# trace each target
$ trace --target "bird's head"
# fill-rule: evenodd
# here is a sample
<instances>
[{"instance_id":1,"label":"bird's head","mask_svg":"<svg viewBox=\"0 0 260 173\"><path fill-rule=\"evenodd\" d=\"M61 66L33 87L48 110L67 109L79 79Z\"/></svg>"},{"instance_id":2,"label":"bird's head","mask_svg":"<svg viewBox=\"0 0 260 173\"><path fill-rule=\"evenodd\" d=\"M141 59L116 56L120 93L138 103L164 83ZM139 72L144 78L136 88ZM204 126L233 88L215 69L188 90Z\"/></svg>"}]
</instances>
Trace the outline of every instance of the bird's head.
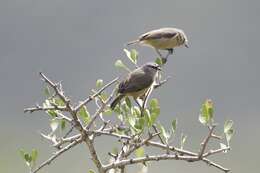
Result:
<instances>
[{"instance_id":1,"label":"bird's head","mask_svg":"<svg viewBox=\"0 0 260 173\"><path fill-rule=\"evenodd\" d=\"M161 68L157 63L153 62L149 62L145 64L142 66L142 67L144 71L152 73L156 73L157 71L161 71Z\"/></svg>"}]
</instances>

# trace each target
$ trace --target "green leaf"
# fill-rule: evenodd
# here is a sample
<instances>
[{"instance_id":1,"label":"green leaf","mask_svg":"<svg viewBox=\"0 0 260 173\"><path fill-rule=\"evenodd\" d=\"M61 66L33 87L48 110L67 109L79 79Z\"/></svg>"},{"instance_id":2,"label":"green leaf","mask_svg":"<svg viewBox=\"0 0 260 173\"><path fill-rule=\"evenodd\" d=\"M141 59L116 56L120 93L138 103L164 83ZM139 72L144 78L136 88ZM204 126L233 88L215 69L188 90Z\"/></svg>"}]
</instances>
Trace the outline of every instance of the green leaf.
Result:
<instances>
[{"instance_id":1,"label":"green leaf","mask_svg":"<svg viewBox=\"0 0 260 173\"><path fill-rule=\"evenodd\" d=\"M187 135L184 135L182 132L181 137L181 149L183 149L184 145L185 144L187 139Z\"/></svg>"},{"instance_id":2,"label":"green leaf","mask_svg":"<svg viewBox=\"0 0 260 173\"><path fill-rule=\"evenodd\" d=\"M33 162L36 162L38 155L38 151L35 149L33 149L31 153L31 157Z\"/></svg>"},{"instance_id":3,"label":"green leaf","mask_svg":"<svg viewBox=\"0 0 260 173\"><path fill-rule=\"evenodd\" d=\"M167 144L170 137L170 133L166 131L164 127L160 124L158 122L157 126L159 127L160 131L163 136L163 137L166 142Z\"/></svg>"},{"instance_id":4,"label":"green leaf","mask_svg":"<svg viewBox=\"0 0 260 173\"><path fill-rule=\"evenodd\" d=\"M31 160L31 156L27 153L25 153L24 158L26 161L30 163L32 159Z\"/></svg>"},{"instance_id":5,"label":"green leaf","mask_svg":"<svg viewBox=\"0 0 260 173\"><path fill-rule=\"evenodd\" d=\"M129 117L128 115L127 120L131 127L135 128L135 126L136 122L134 117L130 116Z\"/></svg>"},{"instance_id":6,"label":"green leaf","mask_svg":"<svg viewBox=\"0 0 260 173\"><path fill-rule=\"evenodd\" d=\"M101 88L103 85L103 80L102 79L98 79L96 82L96 86L97 88Z\"/></svg>"},{"instance_id":7,"label":"green leaf","mask_svg":"<svg viewBox=\"0 0 260 173\"><path fill-rule=\"evenodd\" d=\"M226 122L225 120L224 127L224 131L225 135L231 128L232 130L233 122L232 120L231 120L227 120Z\"/></svg>"},{"instance_id":8,"label":"green leaf","mask_svg":"<svg viewBox=\"0 0 260 173\"><path fill-rule=\"evenodd\" d=\"M113 111L112 112L111 108L108 108L104 110L104 115L109 115L107 116L112 115Z\"/></svg>"},{"instance_id":9,"label":"green leaf","mask_svg":"<svg viewBox=\"0 0 260 173\"><path fill-rule=\"evenodd\" d=\"M127 70L128 72L132 71L120 60L116 60L115 65L117 68L121 68Z\"/></svg>"},{"instance_id":10,"label":"green leaf","mask_svg":"<svg viewBox=\"0 0 260 173\"><path fill-rule=\"evenodd\" d=\"M203 124L205 125L209 123L212 123L213 119L214 110L213 103L210 99L207 99L202 105L201 109L200 110L199 121Z\"/></svg>"},{"instance_id":11,"label":"green leaf","mask_svg":"<svg viewBox=\"0 0 260 173\"><path fill-rule=\"evenodd\" d=\"M89 173L96 173L94 171L90 169L88 172Z\"/></svg>"},{"instance_id":12,"label":"green leaf","mask_svg":"<svg viewBox=\"0 0 260 173\"><path fill-rule=\"evenodd\" d=\"M143 112L144 114L145 120L149 128L150 127L153 125L151 119L151 115L149 110L145 108L143 111L145 112Z\"/></svg>"},{"instance_id":13,"label":"green leaf","mask_svg":"<svg viewBox=\"0 0 260 173\"><path fill-rule=\"evenodd\" d=\"M124 49L124 53L125 52L127 57L129 58L132 63L137 64L138 54L138 52L134 49L133 49L130 51L129 51L126 49Z\"/></svg>"},{"instance_id":14,"label":"green leaf","mask_svg":"<svg viewBox=\"0 0 260 173\"><path fill-rule=\"evenodd\" d=\"M156 58L155 63L156 63L161 66L162 65L163 65L162 59L160 58Z\"/></svg>"},{"instance_id":15,"label":"green leaf","mask_svg":"<svg viewBox=\"0 0 260 173\"><path fill-rule=\"evenodd\" d=\"M134 118L136 119L135 123L134 128L138 130L143 130L145 126L145 121L144 117L140 118Z\"/></svg>"},{"instance_id":16,"label":"green leaf","mask_svg":"<svg viewBox=\"0 0 260 173\"><path fill-rule=\"evenodd\" d=\"M151 99L150 103L150 107L153 109L157 108L158 106L159 108L159 103L157 99L156 98L152 98L154 99Z\"/></svg>"},{"instance_id":17,"label":"green leaf","mask_svg":"<svg viewBox=\"0 0 260 173\"><path fill-rule=\"evenodd\" d=\"M49 115L50 115L51 118L56 118L58 116L56 111L54 110L49 110L45 112Z\"/></svg>"},{"instance_id":18,"label":"green leaf","mask_svg":"<svg viewBox=\"0 0 260 173\"><path fill-rule=\"evenodd\" d=\"M131 52L126 49L124 49L124 51L127 57L131 60Z\"/></svg>"},{"instance_id":19,"label":"green leaf","mask_svg":"<svg viewBox=\"0 0 260 173\"><path fill-rule=\"evenodd\" d=\"M127 104L128 108L131 108L132 106L131 102L129 98L129 97L126 96L125 98L126 106Z\"/></svg>"},{"instance_id":20,"label":"green leaf","mask_svg":"<svg viewBox=\"0 0 260 173\"><path fill-rule=\"evenodd\" d=\"M234 133L234 130L233 129L229 129L227 132L226 134L225 132L226 136L226 138L229 146L229 144L231 139Z\"/></svg>"},{"instance_id":21,"label":"green leaf","mask_svg":"<svg viewBox=\"0 0 260 173\"><path fill-rule=\"evenodd\" d=\"M158 115L159 117L160 112L160 108L156 108L158 109L155 109L151 111L150 120L151 125L152 125L156 122Z\"/></svg>"},{"instance_id":22,"label":"green leaf","mask_svg":"<svg viewBox=\"0 0 260 173\"><path fill-rule=\"evenodd\" d=\"M86 106L82 106L79 111L79 114L80 116L83 120L85 124L88 124L90 120L90 114L87 109Z\"/></svg>"},{"instance_id":23,"label":"green leaf","mask_svg":"<svg viewBox=\"0 0 260 173\"><path fill-rule=\"evenodd\" d=\"M137 106L133 106L135 107L131 107L133 108L133 112L135 112L133 114L137 116L135 117L140 117L141 113L140 108Z\"/></svg>"},{"instance_id":24,"label":"green leaf","mask_svg":"<svg viewBox=\"0 0 260 173\"><path fill-rule=\"evenodd\" d=\"M136 149L135 153L136 157L143 157L145 153L145 151L143 147L138 147L140 148Z\"/></svg>"},{"instance_id":25,"label":"green leaf","mask_svg":"<svg viewBox=\"0 0 260 173\"><path fill-rule=\"evenodd\" d=\"M61 121L61 130L64 130L66 127L66 122L63 118Z\"/></svg>"},{"instance_id":26,"label":"green leaf","mask_svg":"<svg viewBox=\"0 0 260 173\"><path fill-rule=\"evenodd\" d=\"M158 100L154 98L153 100L152 98L149 104L150 108L149 106L150 116L150 121L151 125L154 124L156 120L160 113L160 109Z\"/></svg>"},{"instance_id":27,"label":"green leaf","mask_svg":"<svg viewBox=\"0 0 260 173\"><path fill-rule=\"evenodd\" d=\"M50 123L50 126L52 130L52 132L55 132L59 125L59 120L57 119L52 119Z\"/></svg>"},{"instance_id":28,"label":"green leaf","mask_svg":"<svg viewBox=\"0 0 260 173\"><path fill-rule=\"evenodd\" d=\"M172 122L172 131L174 134L177 128L177 119L174 119Z\"/></svg>"},{"instance_id":29,"label":"green leaf","mask_svg":"<svg viewBox=\"0 0 260 173\"><path fill-rule=\"evenodd\" d=\"M59 106L65 106L65 104L61 99L56 97L55 99L54 97L54 103Z\"/></svg>"},{"instance_id":30,"label":"green leaf","mask_svg":"<svg viewBox=\"0 0 260 173\"><path fill-rule=\"evenodd\" d=\"M49 87L47 86L45 86L44 90L44 94L46 97L50 97L51 96Z\"/></svg>"},{"instance_id":31,"label":"green leaf","mask_svg":"<svg viewBox=\"0 0 260 173\"><path fill-rule=\"evenodd\" d=\"M19 152L22 158L25 159L25 156L26 152L22 149L20 149Z\"/></svg>"},{"instance_id":32,"label":"green leaf","mask_svg":"<svg viewBox=\"0 0 260 173\"><path fill-rule=\"evenodd\" d=\"M220 144L220 148L223 149L227 149L227 146L225 144L221 143ZM227 153L228 150L225 150L222 152Z\"/></svg>"}]
</instances>

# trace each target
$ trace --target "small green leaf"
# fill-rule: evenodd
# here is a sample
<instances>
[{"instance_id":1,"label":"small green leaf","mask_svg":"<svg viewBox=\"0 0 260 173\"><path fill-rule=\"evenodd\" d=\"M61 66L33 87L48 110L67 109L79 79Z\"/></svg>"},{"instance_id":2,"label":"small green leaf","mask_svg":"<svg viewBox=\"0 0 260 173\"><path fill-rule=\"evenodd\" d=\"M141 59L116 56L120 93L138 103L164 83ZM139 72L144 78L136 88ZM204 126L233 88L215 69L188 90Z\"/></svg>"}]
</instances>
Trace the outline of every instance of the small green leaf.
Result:
<instances>
[{"instance_id":1,"label":"small green leaf","mask_svg":"<svg viewBox=\"0 0 260 173\"><path fill-rule=\"evenodd\" d=\"M136 122L134 117L130 116L128 116L127 121L128 119L128 123L129 123L131 127L135 128Z\"/></svg>"},{"instance_id":2,"label":"small green leaf","mask_svg":"<svg viewBox=\"0 0 260 173\"><path fill-rule=\"evenodd\" d=\"M115 62L115 66L118 68L122 68L128 71L128 72L132 71L120 60L118 60Z\"/></svg>"},{"instance_id":3,"label":"small green leaf","mask_svg":"<svg viewBox=\"0 0 260 173\"><path fill-rule=\"evenodd\" d=\"M112 112L111 108L108 108L104 110L104 115L109 115L107 116L112 115L113 111Z\"/></svg>"},{"instance_id":4,"label":"small green leaf","mask_svg":"<svg viewBox=\"0 0 260 173\"><path fill-rule=\"evenodd\" d=\"M174 134L177 128L177 119L174 119L172 122L172 131Z\"/></svg>"},{"instance_id":5,"label":"small green leaf","mask_svg":"<svg viewBox=\"0 0 260 173\"><path fill-rule=\"evenodd\" d=\"M129 97L126 96L125 98L126 106L127 104L128 108L131 108L132 106L131 102L129 98Z\"/></svg>"},{"instance_id":6,"label":"small green leaf","mask_svg":"<svg viewBox=\"0 0 260 173\"><path fill-rule=\"evenodd\" d=\"M183 149L184 145L185 144L187 139L187 135L184 135L182 132L181 137L181 149Z\"/></svg>"},{"instance_id":7,"label":"small green leaf","mask_svg":"<svg viewBox=\"0 0 260 173\"><path fill-rule=\"evenodd\" d=\"M151 122L149 123L154 124L156 120L160 113L160 109L158 100L154 98L153 100L152 98L149 104L150 108L149 106L150 116L150 120Z\"/></svg>"},{"instance_id":8,"label":"small green leaf","mask_svg":"<svg viewBox=\"0 0 260 173\"><path fill-rule=\"evenodd\" d=\"M92 170L89 170L88 173L96 173Z\"/></svg>"},{"instance_id":9,"label":"small green leaf","mask_svg":"<svg viewBox=\"0 0 260 173\"><path fill-rule=\"evenodd\" d=\"M131 52L126 49L124 49L124 51L127 57L131 60Z\"/></svg>"},{"instance_id":10,"label":"small green leaf","mask_svg":"<svg viewBox=\"0 0 260 173\"><path fill-rule=\"evenodd\" d=\"M126 49L124 49L124 51L126 54L126 55L133 64L137 64L138 54L138 52L134 49L133 49L130 51L129 51Z\"/></svg>"},{"instance_id":11,"label":"small green leaf","mask_svg":"<svg viewBox=\"0 0 260 173\"><path fill-rule=\"evenodd\" d=\"M85 124L88 124L90 120L90 114L87 109L86 106L82 106L79 111L79 114L80 116L83 120Z\"/></svg>"},{"instance_id":12,"label":"small green leaf","mask_svg":"<svg viewBox=\"0 0 260 173\"><path fill-rule=\"evenodd\" d=\"M63 118L61 121L61 130L64 130L66 127L66 122Z\"/></svg>"},{"instance_id":13,"label":"small green leaf","mask_svg":"<svg viewBox=\"0 0 260 173\"><path fill-rule=\"evenodd\" d=\"M123 115L121 114L117 114L117 118L121 121L125 120L124 119Z\"/></svg>"},{"instance_id":14,"label":"small green leaf","mask_svg":"<svg viewBox=\"0 0 260 173\"><path fill-rule=\"evenodd\" d=\"M145 121L144 117L140 118L135 118L135 123L134 128L137 130L143 130L145 126Z\"/></svg>"},{"instance_id":15,"label":"small green leaf","mask_svg":"<svg viewBox=\"0 0 260 173\"><path fill-rule=\"evenodd\" d=\"M161 66L162 65L163 65L162 59L160 58L156 58L155 63L156 63Z\"/></svg>"},{"instance_id":16,"label":"small green leaf","mask_svg":"<svg viewBox=\"0 0 260 173\"><path fill-rule=\"evenodd\" d=\"M167 144L168 142L168 141L171 135L170 132L167 132L164 127L160 124L158 122L157 126L159 127L160 131L163 136L163 137L166 142Z\"/></svg>"},{"instance_id":17,"label":"small green leaf","mask_svg":"<svg viewBox=\"0 0 260 173\"><path fill-rule=\"evenodd\" d=\"M229 146L229 144L231 139L234 133L234 130L233 129L229 129L227 132L226 134L225 132L226 136L226 138Z\"/></svg>"},{"instance_id":18,"label":"small green leaf","mask_svg":"<svg viewBox=\"0 0 260 173\"><path fill-rule=\"evenodd\" d=\"M55 99L54 97L54 103L58 106L65 106L65 104L61 99L56 97Z\"/></svg>"},{"instance_id":19,"label":"small green leaf","mask_svg":"<svg viewBox=\"0 0 260 173\"><path fill-rule=\"evenodd\" d=\"M153 98L152 100L151 98L150 105L151 108L155 108L159 107L159 103L157 99Z\"/></svg>"},{"instance_id":20,"label":"small green leaf","mask_svg":"<svg viewBox=\"0 0 260 173\"><path fill-rule=\"evenodd\" d=\"M207 99L202 105L202 106L200 110L199 121L203 124L205 125L209 123L212 123L213 119L213 115L214 111L213 102L209 99Z\"/></svg>"},{"instance_id":21,"label":"small green leaf","mask_svg":"<svg viewBox=\"0 0 260 173\"><path fill-rule=\"evenodd\" d=\"M133 112L133 113L136 117L140 117L141 113L140 108L138 106L134 106L133 108L132 106Z\"/></svg>"},{"instance_id":22,"label":"small green leaf","mask_svg":"<svg viewBox=\"0 0 260 173\"><path fill-rule=\"evenodd\" d=\"M98 79L96 82L96 86L97 88L101 88L103 85L103 80L102 79Z\"/></svg>"},{"instance_id":23,"label":"small green leaf","mask_svg":"<svg viewBox=\"0 0 260 173\"><path fill-rule=\"evenodd\" d=\"M232 130L233 122L232 120L231 120L227 120L226 122L225 120L224 127L224 133L227 133L231 128Z\"/></svg>"},{"instance_id":24,"label":"small green leaf","mask_svg":"<svg viewBox=\"0 0 260 173\"><path fill-rule=\"evenodd\" d=\"M49 87L47 86L45 86L44 90L44 94L46 97L50 97L51 96Z\"/></svg>"},{"instance_id":25,"label":"small green leaf","mask_svg":"<svg viewBox=\"0 0 260 173\"><path fill-rule=\"evenodd\" d=\"M136 157L143 157L145 153L145 151L143 147L139 147L135 152Z\"/></svg>"},{"instance_id":26,"label":"small green leaf","mask_svg":"<svg viewBox=\"0 0 260 173\"><path fill-rule=\"evenodd\" d=\"M227 149L226 151L227 147L225 144L221 143L220 144L220 148L222 149L226 149L222 152L227 153L228 150Z\"/></svg>"},{"instance_id":27,"label":"small green leaf","mask_svg":"<svg viewBox=\"0 0 260 173\"><path fill-rule=\"evenodd\" d=\"M55 119L52 119L50 123L50 126L52 130L52 132L55 132L59 125L59 120Z\"/></svg>"},{"instance_id":28,"label":"small green leaf","mask_svg":"<svg viewBox=\"0 0 260 173\"><path fill-rule=\"evenodd\" d=\"M144 117L145 117L145 121L149 128L150 127L152 126L151 118L151 115L149 110L145 108L143 111Z\"/></svg>"},{"instance_id":29,"label":"small green leaf","mask_svg":"<svg viewBox=\"0 0 260 173\"><path fill-rule=\"evenodd\" d=\"M158 109L155 109L151 111L150 120L152 122L150 122L152 126L156 121L158 116L159 116L160 112L160 108L156 108Z\"/></svg>"},{"instance_id":30,"label":"small green leaf","mask_svg":"<svg viewBox=\"0 0 260 173\"><path fill-rule=\"evenodd\" d=\"M25 159L25 156L26 152L22 149L20 149L19 152L22 158Z\"/></svg>"},{"instance_id":31,"label":"small green leaf","mask_svg":"<svg viewBox=\"0 0 260 173\"><path fill-rule=\"evenodd\" d=\"M49 115L50 115L51 118L56 118L58 116L56 111L54 110L49 110L45 112Z\"/></svg>"},{"instance_id":32,"label":"small green leaf","mask_svg":"<svg viewBox=\"0 0 260 173\"><path fill-rule=\"evenodd\" d=\"M36 162L38 155L38 151L35 149L33 149L31 153L31 157L33 162Z\"/></svg>"},{"instance_id":33,"label":"small green leaf","mask_svg":"<svg viewBox=\"0 0 260 173\"><path fill-rule=\"evenodd\" d=\"M134 64L137 64L138 56L138 52L134 49L132 49L131 52L131 59L133 60Z\"/></svg>"}]
</instances>

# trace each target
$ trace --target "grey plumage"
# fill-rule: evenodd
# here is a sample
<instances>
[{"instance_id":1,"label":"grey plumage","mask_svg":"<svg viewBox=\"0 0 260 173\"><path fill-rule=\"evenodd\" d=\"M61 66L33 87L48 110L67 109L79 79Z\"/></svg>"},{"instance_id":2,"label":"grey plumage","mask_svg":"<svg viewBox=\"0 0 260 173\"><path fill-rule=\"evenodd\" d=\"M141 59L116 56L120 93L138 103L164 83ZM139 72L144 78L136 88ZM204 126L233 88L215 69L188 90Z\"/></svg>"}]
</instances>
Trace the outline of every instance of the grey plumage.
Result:
<instances>
[{"instance_id":1,"label":"grey plumage","mask_svg":"<svg viewBox=\"0 0 260 173\"><path fill-rule=\"evenodd\" d=\"M153 83L155 79L157 73L160 68L156 63L150 62L151 63L147 63L131 72L128 75L119 85L118 90L119 95L117 96L111 104L111 108L114 109L115 107L124 96L131 96L135 99L137 99L139 97L143 96Z\"/></svg>"}]
</instances>

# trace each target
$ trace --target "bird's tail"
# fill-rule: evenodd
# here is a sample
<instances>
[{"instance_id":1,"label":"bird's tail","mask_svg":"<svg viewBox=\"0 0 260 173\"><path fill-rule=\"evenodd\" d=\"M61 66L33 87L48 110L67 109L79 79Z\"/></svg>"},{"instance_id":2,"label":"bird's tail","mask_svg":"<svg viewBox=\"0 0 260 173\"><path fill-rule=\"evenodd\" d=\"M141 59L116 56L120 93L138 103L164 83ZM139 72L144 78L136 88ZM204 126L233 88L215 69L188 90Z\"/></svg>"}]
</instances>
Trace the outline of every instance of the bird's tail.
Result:
<instances>
[{"instance_id":1,"label":"bird's tail","mask_svg":"<svg viewBox=\"0 0 260 173\"><path fill-rule=\"evenodd\" d=\"M136 44L140 42L140 40L135 40L131 41L125 44L128 46L134 44Z\"/></svg>"},{"instance_id":2,"label":"bird's tail","mask_svg":"<svg viewBox=\"0 0 260 173\"><path fill-rule=\"evenodd\" d=\"M124 96L124 95L121 94L117 96L113 101L110 106L113 111L116 106Z\"/></svg>"}]
</instances>

